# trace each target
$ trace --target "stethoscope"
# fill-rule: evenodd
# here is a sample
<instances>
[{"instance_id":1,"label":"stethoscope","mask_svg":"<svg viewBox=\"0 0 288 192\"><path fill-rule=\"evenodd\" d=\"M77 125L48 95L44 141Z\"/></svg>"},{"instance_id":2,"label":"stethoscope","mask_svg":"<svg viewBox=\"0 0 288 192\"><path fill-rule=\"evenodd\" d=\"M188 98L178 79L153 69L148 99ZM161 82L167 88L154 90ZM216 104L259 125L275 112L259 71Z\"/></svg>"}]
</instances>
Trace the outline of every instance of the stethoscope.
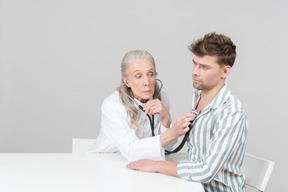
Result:
<instances>
[{"instance_id":1,"label":"stethoscope","mask_svg":"<svg viewBox=\"0 0 288 192\"><path fill-rule=\"evenodd\" d=\"M192 126L193 122L192 120L191 123L189 126L189 131L185 133L185 135L182 141L178 147L171 151L165 150L165 155L170 155L170 154L179 152L183 147L189 136L189 134L192 129L193 125ZM124 91L122 87L122 86L127 84L123 83L120 87L120 90L137 105L138 105L138 108L145 113L145 110L144 110L142 105L138 104L135 100ZM155 136L154 129L154 115L151 115L147 114L148 119L149 119L152 135L153 136ZM156 79L161 85L159 89L159 93L156 98L158 98L161 92L163 85L162 81L158 79ZM200 111L198 110L192 110L191 114L192 113L193 113L197 116L198 115Z\"/></svg>"},{"instance_id":2,"label":"stethoscope","mask_svg":"<svg viewBox=\"0 0 288 192\"><path fill-rule=\"evenodd\" d=\"M145 113L145 110L144 110L142 105L138 104L135 100L124 91L122 87L122 86L127 84L123 83L120 87L121 91L137 105L138 105L138 108ZM149 120L152 134L152 136L155 136L154 129L154 115L151 115L151 117L148 113L147 116ZM158 98L161 92L163 85L162 81L158 79L155 80L158 81L160 84L159 93L156 98Z\"/></svg>"}]
</instances>

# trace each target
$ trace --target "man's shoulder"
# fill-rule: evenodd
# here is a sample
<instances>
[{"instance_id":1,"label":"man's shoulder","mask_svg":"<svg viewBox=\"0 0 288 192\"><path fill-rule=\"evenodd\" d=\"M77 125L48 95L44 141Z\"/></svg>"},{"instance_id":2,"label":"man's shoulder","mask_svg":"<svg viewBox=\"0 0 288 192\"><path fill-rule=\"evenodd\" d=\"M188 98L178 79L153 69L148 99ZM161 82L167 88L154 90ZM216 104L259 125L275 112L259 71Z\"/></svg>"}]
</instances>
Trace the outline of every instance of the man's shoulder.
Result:
<instances>
[{"instance_id":1,"label":"man's shoulder","mask_svg":"<svg viewBox=\"0 0 288 192\"><path fill-rule=\"evenodd\" d=\"M238 97L235 95L230 91L230 93L227 98L226 105L224 108L232 112L234 111L235 112L242 113L246 115L245 107L244 106Z\"/></svg>"}]
</instances>

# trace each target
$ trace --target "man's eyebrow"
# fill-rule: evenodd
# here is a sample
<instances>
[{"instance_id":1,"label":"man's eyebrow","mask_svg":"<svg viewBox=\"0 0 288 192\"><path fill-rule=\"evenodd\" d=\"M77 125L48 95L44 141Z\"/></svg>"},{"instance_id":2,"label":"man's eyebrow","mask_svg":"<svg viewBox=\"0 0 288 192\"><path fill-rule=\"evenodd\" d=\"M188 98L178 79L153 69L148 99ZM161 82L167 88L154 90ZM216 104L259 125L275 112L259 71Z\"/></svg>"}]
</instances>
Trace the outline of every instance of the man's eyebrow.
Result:
<instances>
[{"instance_id":1,"label":"man's eyebrow","mask_svg":"<svg viewBox=\"0 0 288 192\"><path fill-rule=\"evenodd\" d=\"M207 64L201 63L197 63L194 59L192 60L194 64L196 64L204 66L210 66Z\"/></svg>"}]
</instances>

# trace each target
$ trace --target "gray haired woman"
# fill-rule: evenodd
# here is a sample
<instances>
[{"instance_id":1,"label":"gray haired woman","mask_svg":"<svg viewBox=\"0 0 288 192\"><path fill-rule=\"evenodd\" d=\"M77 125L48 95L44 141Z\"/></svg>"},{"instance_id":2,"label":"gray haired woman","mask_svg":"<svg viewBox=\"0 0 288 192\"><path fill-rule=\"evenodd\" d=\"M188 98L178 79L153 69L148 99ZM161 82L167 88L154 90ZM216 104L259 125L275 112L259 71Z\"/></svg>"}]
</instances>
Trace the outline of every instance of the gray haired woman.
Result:
<instances>
[{"instance_id":1,"label":"gray haired woman","mask_svg":"<svg viewBox=\"0 0 288 192\"><path fill-rule=\"evenodd\" d=\"M170 103L167 94L159 89L156 78L157 75L154 58L149 52L142 50L133 50L126 53L122 61L121 68L122 79L121 84L117 89L103 101L101 108L101 128L98 136L93 146L89 152L119 152L129 161L134 161L140 159L147 158L157 160L165 160L165 147L171 148L178 137L188 131L187 127L190 123L190 118L185 118L180 122L176 122L172 128L170 113L169 114ZM152 136L151 126L147 114L154 117L154 128L155 136ZM144 112L139 109L138 105L143 106Z\"/></svg>"}]
</instances>

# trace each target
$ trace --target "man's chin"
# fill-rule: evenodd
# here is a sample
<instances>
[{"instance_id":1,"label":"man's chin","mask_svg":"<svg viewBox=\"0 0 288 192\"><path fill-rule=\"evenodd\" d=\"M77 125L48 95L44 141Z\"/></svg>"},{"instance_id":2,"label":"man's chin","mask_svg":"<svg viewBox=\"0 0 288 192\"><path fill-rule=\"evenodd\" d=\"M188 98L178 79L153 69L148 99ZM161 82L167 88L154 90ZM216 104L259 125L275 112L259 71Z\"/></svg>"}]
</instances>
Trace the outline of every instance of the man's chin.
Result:
<instances>
[{"instance_id":1,"label":"man's chin","mask_svg":"<svg viewBox=\"0 0 288 192\"><path fill-rule=\"evenodd\" d=\"M203 86L199 84L195 83L193 83L193 87L196 89L201 90L203 89Z\"/></svg>"}]
</instances>

